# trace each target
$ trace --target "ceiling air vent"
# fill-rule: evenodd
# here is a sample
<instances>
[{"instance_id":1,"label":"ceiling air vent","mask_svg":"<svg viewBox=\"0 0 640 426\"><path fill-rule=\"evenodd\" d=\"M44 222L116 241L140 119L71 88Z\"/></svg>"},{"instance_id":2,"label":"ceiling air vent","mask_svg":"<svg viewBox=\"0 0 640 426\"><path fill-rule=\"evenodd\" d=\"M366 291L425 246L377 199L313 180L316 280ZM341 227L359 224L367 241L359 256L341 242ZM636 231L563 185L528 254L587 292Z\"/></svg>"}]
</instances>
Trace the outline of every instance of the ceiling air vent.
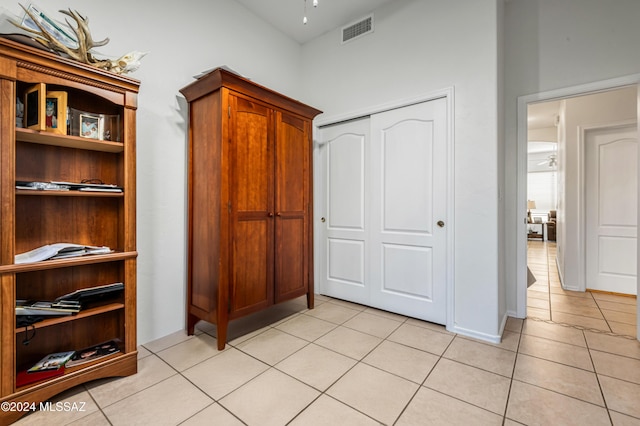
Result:
<instances>
[{"instance_id":1,"label":"ceiling air vent","mask_svg":"<svg viewBox=\"0 0 640 426\"><path fill-rule=\"evenodd\" d=\"M350 24L342 28L342 44L373 32L373 14L372 14L356 22Z\"/></svg>"}]
</instances>

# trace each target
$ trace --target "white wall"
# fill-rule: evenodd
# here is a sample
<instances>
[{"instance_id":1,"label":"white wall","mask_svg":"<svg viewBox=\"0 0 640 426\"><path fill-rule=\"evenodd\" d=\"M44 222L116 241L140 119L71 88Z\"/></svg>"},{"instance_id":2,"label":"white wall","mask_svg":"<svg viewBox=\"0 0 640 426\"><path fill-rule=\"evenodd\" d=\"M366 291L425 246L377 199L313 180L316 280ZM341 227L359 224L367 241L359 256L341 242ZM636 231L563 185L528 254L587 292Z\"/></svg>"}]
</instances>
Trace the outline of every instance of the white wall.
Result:
<instances>
[{"instance_id":1,"label":"white wall","mask_svg":"<svg viewBox=\"0 0 640 426\"><path fill-rule=\"evenodd\" d=\"M522 220L517 213L517 107L517 97L630 75L640 72L640 56L636 54L640 31L637 21L640 14L640 2L633 0L510 0L505 3L505 133L506 139L505 166L506 226L509 231L506 239L508 296L509 310L516 312L516 267L518 227Z\"/></svg>"},{"instance_id":2,"label":"white wall","mask_svg":"<svg viewBox=\"0 0 640 426\"><path fill-rule=\"evenodd\" d=\"M223 63L267 86L326 111L325 116L345 114L363 108L450 87L455 87L455 278L456 326L495 336L503 310L500 265L506 266L507 306L515 311L517 205L516 200L516 100L521 96L640 72L640 56L635 54L640 36L640 3L636 0L510 0L505 3L505 99L505 126L498 129L500 101L499 0L397 0L375 12L375 33L341 47L337 30L301 47L249 13L234 0L161 0L154 2L79 0L49 0L42 5L50 11L71 7L90 17L90 26L96 39L109 36L112 42L99 50L114 57L133 49L149 51L140 69L131 76L142 80L138 114L138 226L139 270L138 339L141 344L184 327L185 260L185 108L176 98L179 89L192 81L193 74ZM498 142L504 130L506 144L503 165ZM506 228L504 246L497 236Z\"/></svg>"},{"instance_id":3,"label":"white wall","mask_svg":"<svg viewBox=\"0 0 640 426\"><path fill-rule=\"evenodd\" d=\"M137 238L139 255L138 262L138 343L142 344L185 327L186 259L186 115L184 100L178 101L178 90L193 81L193 76L206 69L225 64L259 83L296 98L301 94L300 62L301 50L299 45L247 11L243 6L232 0L159 0L152 2L121 0L49 0L39 3L53 16L64 18L57 10L71 8L90 18L90 28L96 41L109 36L111 43L96 50L107 55L119 56L131 50L149 51L140 69L129 76L142 81L138 101L137 144ZM20 9L16 3L7 9L17 14Z\"/></svg>"},{"instance_id":4,"label":"white wall","mask_svg":"<svg viewBox=\"0 0 640 426\"><path fill-rule=\"evenodd\" d=\"M500 324L499 276L498 203L498 107L498 5L495 0L397 0L375 11L375 33L345 44L340 45L340 33L337 29L303 46L303 73L305 77L304 99L325 112L319 119L335 116L345 117L357 111L450 87L455 89L454 143L455 157L455 229L455 325L460 332L491 338L498 336Z\"/></svg>"},{"instance_id":5,"label":"white wall","mask_svg":"<svg viewBox=\"0 0 640 426\"><path fill-rule=\"evenodd\" d=\"M341 47L337 30L301 47L247 11L234 0L162 0L151 3L114 0L107 2L94 0L51 0L42 5L51 13L70 7L89 17L94 39L110 37L112 42L98 50L108 56L119 56L131 50L149 51L140 69L130 76L142 80L138 112L138 336L140 344L184 328L186 268L186 167L186 110L177 90L191 82L193 75L223 63L256 81L323 110L329 115L336 115L449 87L455 87L455 294L455 322L458 329L493 339L499 335L499 312L505 311L499 295L498 182L498 79L498 0L398 0L376 11L375 33Z\"/></svg>"}]
</instances>

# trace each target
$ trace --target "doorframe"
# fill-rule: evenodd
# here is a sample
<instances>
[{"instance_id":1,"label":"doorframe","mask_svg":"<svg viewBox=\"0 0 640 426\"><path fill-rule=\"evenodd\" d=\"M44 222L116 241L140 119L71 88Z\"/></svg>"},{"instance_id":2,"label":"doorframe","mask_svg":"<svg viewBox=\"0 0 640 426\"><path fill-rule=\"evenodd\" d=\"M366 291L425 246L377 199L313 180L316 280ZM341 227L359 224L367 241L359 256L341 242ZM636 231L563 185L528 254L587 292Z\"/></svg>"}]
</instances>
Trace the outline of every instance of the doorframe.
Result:
<instances>
[{"instance_id":1,"label":"doorframe","mask_svg":"<svg viewBox=\"0 0 640 426\"><path fill-rule=\"evenodd\" d=\"M639 107L637 113L639 117L638 124L640 128L640 73L631 75L579 85L521 96L517 97L517 168L516 221L516 318L526 318L527 311L526 307L527 299L527 242L526 238L527 198L527 105L534 103L555 100L591 94L634 85L638 86L638 101ZM640 339L640 304L638 304L638 335ZM640 290L640 280L637 288ZM640 270L640 261L637 266Z\"/></svg>"},{"instance_id":2,"label":"doorframe","mask_svg":"<svg viewBox=\"0 0 640 426\"><path fill-rule=\"evenodd\" d=\"M351 120L363 118L375 114L416 104L444 98L446 102L447 128L446 135L447 159L447 177L446 181L447 211L445 220L447 224L445 237L446 245L445 249L447 262L446 269L446 329L455 332L455 264L454 237L455 233L454 212L455 188L454 184L455 124L455 88L451 86L434 91L371 106L345 113L329 116L320 115L313 122L313 139L314 195L313 218L319 218L323 216L321 209L323 204L320 200L321 191L318 186L324 177L324 172L319 169L319 149L322 143L318 138L323 127ZM321 288L320 271L314 267L315 292L319 292ZM314 237L314 264L319 265L319 240ZM314 235L320 235L321 222L314 219Z\"/></svg>"}]
</instances>

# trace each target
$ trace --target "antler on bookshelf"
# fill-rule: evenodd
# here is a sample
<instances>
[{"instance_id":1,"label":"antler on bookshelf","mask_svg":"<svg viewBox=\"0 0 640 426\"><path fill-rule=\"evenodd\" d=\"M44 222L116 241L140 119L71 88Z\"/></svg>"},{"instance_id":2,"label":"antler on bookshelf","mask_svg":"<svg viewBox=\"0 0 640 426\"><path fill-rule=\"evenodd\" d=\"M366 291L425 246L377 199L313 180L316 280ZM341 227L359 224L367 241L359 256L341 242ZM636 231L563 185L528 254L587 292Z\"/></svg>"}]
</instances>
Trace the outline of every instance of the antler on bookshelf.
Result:
<instances>
[{"instance_id":1,"label":"antler on bookshelf","mask_svg":"<svg viewBox=\"0 0 640 426\"><path fill-rule=\"evenodd\" d=\"M70 9L66 10L60 10L59 12L73 19L76 24L75 29L68 19L64 19L74 33L77 40L77 46L73 47L66 45L47 30L32 13L32 12L22 5L20 5L25 12L37 26L38 30L33 29L11 20L12 24L34 35L34 39L46 47L54 51L62 53L77 61L95 66L99 68L112 71L119 74L135 70L139 65L139 60L145 53L135 51L123 56L117 60L101 59L97 59L90 50L96 47L104 46L109 42L109 38L99 41L94 41L88 26L89 21L88 17L84 17L79 13Z\"/></svg>"},{"instance_id":2,"label":"antler on bookshelf","mask_svg":"<svg viewBox=\"0 0 640 426\"><path fill-rule=\"evenodd\" d=\"M34 35L36 40L46 47L58 52L64 53L71 58L80 62L91 64L100 68L104 67L108 61L97 60L89 51L96 46L103 46L109 42L108 38L96 43L94 42L88 27L88 18L84 18L77 12L70 9L68 11L62 10L60 12L74 19L77 25L75 29L67 22L76 35L78 46L73 48L67 46L61 42L45 28L33 14L32 12L22 5L20 5L25 12L40 30L35 30L13 21L12 24Z\"/></svg>"}]
</instances>

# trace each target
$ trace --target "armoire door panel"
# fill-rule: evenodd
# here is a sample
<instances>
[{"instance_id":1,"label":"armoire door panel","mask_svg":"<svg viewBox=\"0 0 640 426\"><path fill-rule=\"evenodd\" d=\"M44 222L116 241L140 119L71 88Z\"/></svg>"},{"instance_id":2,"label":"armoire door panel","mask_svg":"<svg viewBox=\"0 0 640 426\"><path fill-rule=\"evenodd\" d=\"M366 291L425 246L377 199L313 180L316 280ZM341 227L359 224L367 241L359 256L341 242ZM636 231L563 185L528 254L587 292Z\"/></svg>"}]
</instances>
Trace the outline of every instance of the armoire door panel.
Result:
<instances>
[{"instance_id":1,"label":"armoire door panel","mask_svg":"<svg viewBox=\"0 0 640 426\"><path fill-rule=\"evenodd\" d=\"M259 103L237 96L231 96L230 101L232 105L230 123L232 138L230 150L232 163L230 184L232 256L231 260L232 282L230 298L231 302L231 313L257 309L269 305L273 299L272 285L273 233L273 152L270 146L274 137L270 135L272 115L271 109Z\"/></svg>"},{"instance_id":2,"label":"armoire door panel","mask_svg":"<svg viewBox=\"0 0 640 426\"><path fill-rule=\"evenodd\" d=\"M295 211L302 212L307 208L308 187L309 153L310 147L303 120L278 111L277 116L276 133L276 211L281 212Z\"/></svg>"},{"instance_id":3,"label":"armoire door panel","mask_svg":"<svg viewBox=\"0 0 640 426\"><path fill-rule=\"evenodd\" d=\"M211 296L217 289L218 281L212 283L211 277L217 277L219 273L219 265L217 261L219 254L219 247L217 243L219 236L216 232L216 226L220 220L220 195L210 189L220 186L220 143L208 143L206 144L196 144L190 147L191 151L189 181L192 188L199 196L190 198L190 251L194 253L206 253L206 255L190 256L191 290L189 304L207 313L216 312L216 300ZM220 99L216 97L206 97L194 101L191 111L191 131L192 137L198 140L211 140L215 134L220 131L220 125L207 120L211 112L220 110Z\"/></svg>"},{"instance_id":4,"label":"armoire door panel","mask_svg":"<svg viewBox=\"0 0 640 426\"><path fill-rule=\"evenodd\" d=\"M306 260L308 256L307 244L304 231L306 226L304 216L284 216L276 217L276 247L275 294L276 302L290 298L287 296L297 292L305 294L308 283L308 273Z\"/></svg>"},{"instance_id":5,"label":"armoire door panel","mask_svg":"<svg viewBox=\"0 0 640 426\"><path fill-rule=\"evenodd\" d=\"M295 294L304 294L308 286L308 218L310 182L309 177L310 145L307 128L304 121L297 117L278 111L276 117L275 200L276 219L275 250L276 267L274 284L276 302L290 298Z\"/></svg>"},{"instance_id":6,"label":"armoire door panel","mask_svg":"<svg viewBox=\"0 0 640 426\"><path fill-rule=\"evenodd\" d=\"M269 220L247 220L239 222L235 225L235 236L233 240L232 281L230 298L231 302L231 313L247 309L266 306L273 297L269 289L272 288L271 281L272 271L272 250L269 246L272 239Z\"/></svg>"},{"instance_id":7,"label":"armoire door panel","mask_svg":"<svg viewBox=\"0 0 640 426\"><path fill-rule=\"evenodd\" d=\"M272 204L271 177L273 173L273 162L270 150L271 137L269 133L271 114L271 110L263 105L238 97L232 97L235 107L231 118L233 162L232 194L235 199L234 208L236 212L249 211L272 211Z\"/></svg>"}]
</instances>

